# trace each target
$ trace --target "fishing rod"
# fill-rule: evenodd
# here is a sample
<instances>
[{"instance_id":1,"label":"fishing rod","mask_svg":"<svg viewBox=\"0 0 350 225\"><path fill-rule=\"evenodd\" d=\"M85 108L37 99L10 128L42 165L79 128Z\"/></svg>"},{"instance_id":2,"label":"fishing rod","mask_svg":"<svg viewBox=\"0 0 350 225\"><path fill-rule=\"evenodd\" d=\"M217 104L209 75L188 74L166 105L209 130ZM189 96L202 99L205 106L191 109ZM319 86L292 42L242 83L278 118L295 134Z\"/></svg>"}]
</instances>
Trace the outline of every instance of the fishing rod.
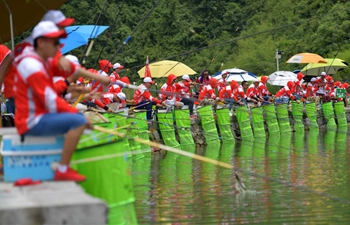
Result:
<instances>
[{"instance_id":1,"label":"fishing rod","mask_svg":"<svg viewBox=\"0 0 350 225\"><path fill-rule=\"evenodd\" d=\"M98 62L99 61L102 53L107 44L107 42L109 38L112 34L113 28L115 27L117 19L117 17L121 11L122 7L123 8L125 1L126 0L123 0L121 4L118 8L118 10L114 17L114 19L111 26L110 25L110 29L108 29L108 33L109 33L106 38L103 44L102 48L99 52L99 54L97 58Z\"/></svg>"},{"instance_id":2,"label":"fishing rod","mask_svg":"<svg viewBox=\"0 0 350 225\"><path fill-rule=\"evenodd\" d=\"M239 168L239 167L228 164L199 155L187 152L174 148L145 140L138 138L134 138L127 135L123 133L114 132L102 127L95 126L94 128L99 131L119 136L120 137L127 137L143 144L149 145L156 148L160 148L178 154L209 163L234 170L236 178L241 188L246 190L245 186L237 173L238 172L249 174L251 176L256 177L273 182L281 184L284 186L291 187L317 195L340 202L347 204L350 204L350 201L331 195L326 192L319 192L307 187L300 185L294 184L290 182L264 175ZM108 158L113 157L117 157L123 156L119 153L118 155L112 156L104 156ZM136 154L141 153L138 151L134 153ZM89 161L87 158L84 162ZM96 160L102 160L100 159L93 159Z\"/></svg>"},{"instance_id":3,"label":"fishing rod","mask_svg":"<svg viewBox=\"0 0 350 225\"><path fill-rule=\"evenodd\" d=\"M110 59L109 62L112 62L116 56L122 49L130 40L132 36L139 28L150 15L158 5L161 1L162 0L157 0L157 1L145 15L133 30L127 38L123 41L122 46L121 44ZM107 69L105 68L109 65L106 64L103 68L102 70Z\"/></svg>"},{"instance_id":4,"label":"fishing rod","mask_svg":"<svg viewBox=\"0 0 350 225\"><path fill-rule=\"evenodd\" d=\"M213 30L212 34L197 46L192 50L194 50L198 49L203 43L208 41L214 36L215 32ZM162 76L158 77L161 78L165 76L165 75L179 64L180 64L180 61L178 61L178 62L165 72ZM189 54L183 59L181 60L184 61L191 55Z\"/></svg>"},{"instance_id":5,"label":"fishing rod","mask_svg":"<svg viewBox=\"0 0 350 225\"><path fill-rule=\"evenodd\" d=\"M84 65L89 54L91 50L94 43L94 40L91 39L93 32L94 32L98 22L100 19L102 14L105 10L107 8L108 0L106 0L104 4L103 8L101 8L100 12L97 18L94 26L90 34L89 40L89 44L85 46L83 53L83 54L80 61Z\"/></svg>"},{"instance_id":6,"label":"fishing rod","mask_svg":"<svg viewBox=\"0 0 350 225\"><path fill-rule=\"evenodd\" d=\"M125 133L122 133L114 131L98 126L94 125L94 129L99 131L102 132L115 135L122 138L128 138L133 140L136 142L143 144L148 145L152 147L165 150L171 152L194 159L204 162L205 162L225 168L233 170L233 171L238 182L240 186L243 190L247 190L243 182L238 173L239 171L234 165L226 163L196 154L182 150L150 141L135 137L130 136Z\"/></svg>"},{"instance_id":7,"label":"fishing rod","mask_svg":"<svg viewBox=\"0 0 350 225\"><path fill-rule=\"evenodd\" d=\"M199 52L203 50L221 45L227 44L233 42L235 42L239 40L245 39L256 36L266 33L269 33L280 29L287 28L291 26L294 26L301 23L310 21L305 19L305 20L295 22L287 24L272 28L268 29L258 32L252 34L244 35L245 36L235 38L220 42L204 47L191 50L183 52L170 56L163 58L163 60L171 59L185 55L188 55L192 53ZM130 69L139 68L144 66L144 64L136 66L130 68Z\"/></svg>"}]
</instances>

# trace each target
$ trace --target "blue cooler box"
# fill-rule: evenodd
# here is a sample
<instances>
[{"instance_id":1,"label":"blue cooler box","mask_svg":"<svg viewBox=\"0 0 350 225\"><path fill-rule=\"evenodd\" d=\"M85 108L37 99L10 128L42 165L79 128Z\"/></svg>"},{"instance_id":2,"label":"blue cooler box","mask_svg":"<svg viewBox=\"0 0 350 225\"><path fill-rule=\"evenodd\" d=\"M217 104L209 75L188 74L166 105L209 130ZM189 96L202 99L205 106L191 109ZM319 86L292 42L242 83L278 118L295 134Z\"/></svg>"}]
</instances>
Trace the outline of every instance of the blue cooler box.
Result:
<instances>
[{"instance_id":1,"label":"blue cooler box","mask_svg":"<svg viewBox=\"0 0 350 225\"><path fill-rule=\"evenodd\" d=\"M3 156L4 178L5 182L13 182L22 178L30 178L34 180L52 180L54 176L54 172L51 167L51 163L60 161L64 140L64 136L45 136L41 137L35 136L25 136L24 141L21 143L21 136L15 134L13 135L4 135L2 139L1 148L1 155Z\"/></svg>"}]
</instances>

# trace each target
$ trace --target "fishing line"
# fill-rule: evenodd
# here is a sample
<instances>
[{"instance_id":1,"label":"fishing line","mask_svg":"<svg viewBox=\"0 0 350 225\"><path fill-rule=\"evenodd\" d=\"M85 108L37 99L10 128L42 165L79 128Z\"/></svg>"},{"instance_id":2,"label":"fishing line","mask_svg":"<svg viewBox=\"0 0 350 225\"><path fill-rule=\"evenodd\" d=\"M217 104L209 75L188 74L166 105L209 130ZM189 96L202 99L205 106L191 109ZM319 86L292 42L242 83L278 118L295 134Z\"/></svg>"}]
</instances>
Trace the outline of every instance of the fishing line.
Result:
<instances>
[{"instance_id":1,"label":"fishing line","mask_svg":"<svg viewBox=\"0 0 350 225\"><path fill-rule=\"evenodd\" d=\"M349 201L345 199L334 196L331 195L326 192L319 192L305 186L299 185L294 184L290 182L268 176L252 172L241 168L237 166L235 166L235 171L248 174L250 176L256 177L273 182L278 183L284 186L291 187L300 190L315 194L329 199L347 204L349 204L350 206L350 201ZM266 146L266 142L264 142L265 148ZM251 145L249 146L253 147L255 146ZM286 148L284 149L289 149L290 151L290 148ZM294 148L295 150L295 145Z\"/></svg>"},{"instance_id":2,"label":"fishing line","mask_svg":"<svg viewBox=\"0 0 350 225\"><path fill-rule=\"evenodd\" d=\"M38 5L46 11L48 11L46 7L45 9L45 6L39 2L37 1L39 0L34 0Z\"/></svg>"},{"instance_id":3,"label":"fishing line","mask_svg":"<svg viewBox=\"0 0 350 225\"><path fill-rule=\"evenodd\" d=\"M193 49L194 50L199 49L200 46L205 42L207 42L214 36L215 32L213 31L211 35L212 36L210 36L205 40ZM174 65L160 77L158 78L162 78L163 77L176 66L181 63L180 61L178 62ZM189 54L187 55L186 56L186 57L181 60L184 61L191 55Z\"/></svg>"},{"instance_id":4,"label":"fishing line","mask_svg":"<svg viewBox=\"0 0 350 225\"><path fill-rule=\"evenodd\" d=\"M141 20L133 30L129 36L124 40L123 44L119 46L117 50L116 50L114 54L110 59L109 61L112 62L118 53L122 50L123 46L124 46L128 43L132 36L150 15L158 5L161 1L162 0L158 0L151 8ZM108 65L106 64L102 70L104 70Z\"/></svg>"},{"instance_id":5,"label":"fishing line","mask_svg":"<svg viewBox=\"0 0 350 225\"><path fill-rule=\"evenodd\" d=\"M107 44L107 42L109 38L112 34L113 28L115 27L117 19L117 17L121 11L122 7L123 8L125 1L126 0L123 0L121 4L122 5L118 7L118 10L114 17L114 19L112 23L112 24L108 30L108 34L103 44L102 48L99 52L99 54L97 58L98 62L99 61L102 53Z\"/></svg>"},{"instance_id":6,"label":"fishing line","mask_svg":"<svg viewBox=\"0 0 350 225\"><path fill-rule=\"evenodd\" d=\"M251 34L240 37L235 38L220 42L219 42L215 44L209 45L205 47L199 48L192 50L184 52L170 56L164 58L163 60L172 59L179 56L188 55L192 53L197 52L210 48L226 44L240 40L245 39L256 36L262 34L272 32L281 29L286 28L299 24L303 22L308 22L308 20L304 20L296 22L295 22L288 24L283 25L273 28L265 30ZM131 69L143 67L145 65L140 65L129 68Z\"/></svg>"},{"instance_id":7,"label":"fishing line","mask_svg":"<svg viewBox=\"0 0 350 225\"><path fill-rule=\"evenodd\" d=\"M94 32L98 22L100 19L102 14L105 10L107 8L108 0L106 0L104 4L103 8L101 8L100 12L97 18L94 26L90 34L89 41L90 42L93 32ZM91 43L89 45L85 45L83 53L80 62L81 60L82 64L85 64L85 61L87 57L88 52L87 51L88 48Z\"/></svg>"}]
</instances>

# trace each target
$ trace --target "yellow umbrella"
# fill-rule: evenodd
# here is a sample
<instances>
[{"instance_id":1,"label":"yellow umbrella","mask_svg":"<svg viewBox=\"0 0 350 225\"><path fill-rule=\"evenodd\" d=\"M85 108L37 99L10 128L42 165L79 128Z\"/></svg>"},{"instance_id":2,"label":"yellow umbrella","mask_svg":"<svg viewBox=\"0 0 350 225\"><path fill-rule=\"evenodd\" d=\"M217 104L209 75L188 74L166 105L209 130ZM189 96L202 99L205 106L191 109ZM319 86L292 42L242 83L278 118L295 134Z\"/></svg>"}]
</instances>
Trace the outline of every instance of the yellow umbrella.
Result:
<instances>
[{"instance_id":1,"label":"yellow umbrella","mask_svg":"<svg viewBox=\"0 0 350 225\"><path fill-rule=\"evenodd\" d=\"M304 67L304 68L300 71L306 75L314 76L318 76L322 73L320 72L325 72L328 74L335 74L339 71L347 67L348 67L348 65L344 60L337 58L326 58L327 63L310 63Z\"/></svg>"},{"instance_id":2,"label":"yellow umbrella","mask_svg":"<svg viewBox=\"0 0 350 225\"><path fill-rule=\"evenodd\" d=\"M169 74L173 74L177 76L180 76L185 74L192 75L197 73L192 69L186 65L180 62L167 60L162 60L164 61L160 61L153 63L149 64L149 68L150 68L152 78L156 78L165 77ZM145 71L145 67L144 67L138 71L138 73L141 78L144 77Z\"/></svg>"},{"instance_id":3,"label":"yellow umbrella","mask_svg":"<svg viewBox=\"0 0 350 225\"><path fill-rule=\"evenodd\" d=\"M18 35L18 34L29 29L37 24L48 9L57 9L67 1L65 0L38 0L32 1L20 0L7 0L3 1L0 1L0 42L5 42L11 40L10 24L10 11L12 16L13 28L13 32L14 36Z\"/></svg>"},{"instance_id":4,"label":"yellow umbrella","mask_svg":"<svg viewBox=\"0 0 350 225\"><path fill-rule=\"evenodd\" d=\"M317 54L313 53L298 53L287 60L287 63L327 63L327 62L324 58Z\"/></svg>"}]
</instances>

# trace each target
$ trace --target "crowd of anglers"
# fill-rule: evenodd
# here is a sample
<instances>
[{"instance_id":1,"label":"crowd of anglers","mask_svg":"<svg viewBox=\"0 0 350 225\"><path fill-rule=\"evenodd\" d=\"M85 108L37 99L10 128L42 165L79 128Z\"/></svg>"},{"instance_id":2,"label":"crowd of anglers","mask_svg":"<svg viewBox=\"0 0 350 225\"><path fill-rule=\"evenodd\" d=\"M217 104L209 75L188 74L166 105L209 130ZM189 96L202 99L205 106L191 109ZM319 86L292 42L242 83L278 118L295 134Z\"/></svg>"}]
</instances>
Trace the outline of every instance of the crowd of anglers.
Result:
<instances>
[{"instance_id":1,"label":"crowd of anglers","mask_svg":"<svg viewBox=\"0 0 350 225\"><path fill-rule=\"evenodd\" d=\"M63 56L60 51L60 38L65 38L67 35L64 28L74 23L74 18L67 18L60 10L49 10L34 28L30 36L17 45L12 53L5 45L0 45L0 82L4 84L3 92L7 100L6 105L7 112L14 114L15 126L23 139L27 135L41 136L66 134L61 160L54 176L54 180L68 180L81 181L85 180L85 176L70 168L69 163L82 134L85 129L92 129L92 125L88 118L79 112L75 106L78 102L89 107L101 108L109 112L114 111L108 105L112 103L119 103L119 107L126 107L127 104L134 105L135 109L147 109L147 120L152 120L152 108L154 104L160 107L188 106L191 119L195 116L194 105L208 100L219 101L229 104L230 109L234 104L243 105L250 103L257 105L261 104L284 103L290 100L301 100L319 96L325 101L344 101L335 96L335 88L347 89L349 85L346 83L334 82L332 78L323 71L318 78L312 78L309 83L302 83L304 76L301 72L297 76L297 81L290 81L274 95L270 93L267 87L268 76L263 76L249 84L246 80L240 83L233 81L228 84L226 80L228 73L223 73L222 78L218 80L210 76L208 71L204 70L198 78L193 80L187 75L167 74L167 80L155 94L150 92L154 82L151 77L145 77L140 85L136 87L132 98L128 100L122 88L131 84L127 76L122 77L118 74L125 68L119 63L113 63L104 59L99 61L99 70L82 68L76 56L70 55Z\"/></svg>"}]
</instances>

